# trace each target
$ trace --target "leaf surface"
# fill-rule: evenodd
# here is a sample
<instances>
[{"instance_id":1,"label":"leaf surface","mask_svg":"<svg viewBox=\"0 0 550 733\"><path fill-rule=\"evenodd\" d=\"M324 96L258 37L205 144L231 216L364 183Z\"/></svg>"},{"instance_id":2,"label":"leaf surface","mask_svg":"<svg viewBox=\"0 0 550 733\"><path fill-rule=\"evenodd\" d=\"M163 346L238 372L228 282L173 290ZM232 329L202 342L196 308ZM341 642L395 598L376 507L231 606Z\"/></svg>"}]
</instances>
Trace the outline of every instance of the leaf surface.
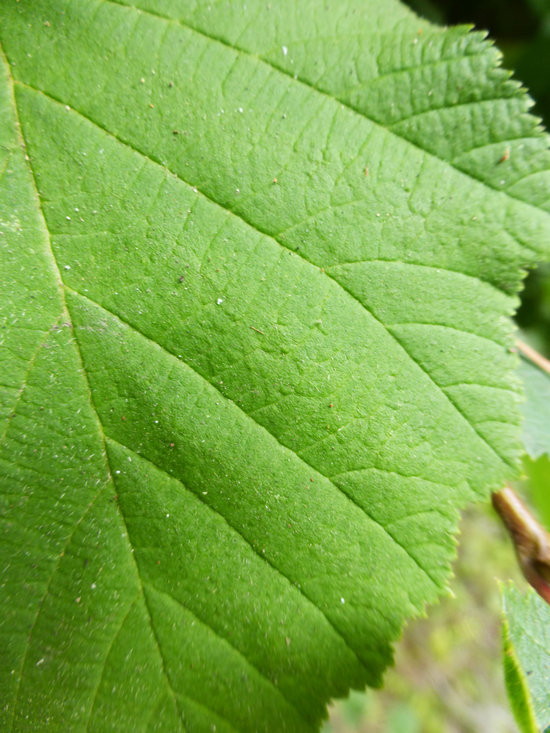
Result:
<instances>
[{"instance_id":1,"label":"leaf surface","mask_svg":"<svg viewBox=\"0 0 550 733\"><path fill-rule=\"evenodd\" d=\"M511 584L503 588L504 625L504 665L506 684L511 705L518 724L522 731L550 730L550 636L548 632L550 625L550 612L548 604L530 589L524 594Z\"/></svg>"},{"instance_id":2,"label":"leaf surface","mask_svg":"<svg viewBox=\"0 0 550 733\"><path fill-rule=\"evenodd\" d=\"M0 5L0 41L2 45L0 210L8 286L3 297L6 329L0 408L4 422L0 459L2 495L2 729L169 730L312 730L320 723L328 699L380 680L405 617L416 615L445 588L458 509L517 473L520 389L509 334L522 268L549 254L548 140L528 114L529 99L498 65L498 54L479 34L434 28L397 3L300 4L143 2L11 0Z\"/></svg>"}]
</instances>

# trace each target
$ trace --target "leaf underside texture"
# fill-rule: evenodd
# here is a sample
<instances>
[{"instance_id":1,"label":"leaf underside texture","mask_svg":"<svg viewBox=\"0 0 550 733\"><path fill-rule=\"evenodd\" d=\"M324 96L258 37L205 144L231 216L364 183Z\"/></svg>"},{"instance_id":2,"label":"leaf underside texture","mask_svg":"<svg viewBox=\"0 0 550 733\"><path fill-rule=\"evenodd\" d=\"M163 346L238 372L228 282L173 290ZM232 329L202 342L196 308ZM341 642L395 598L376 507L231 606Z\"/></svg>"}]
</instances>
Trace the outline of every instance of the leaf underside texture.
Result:
<instances>
[{"instance_id":1,"label":"leaf underside texture","mask_svg":"<svg viewBox=\"0 0 550 733\"><path fill-rule=\"evenodd\" d=\"M396 2L220 2L73 0L6 0L0 4L0 238L4 266L0 473L1 502L0 727L4 730L130 730L305 731L317 729L329 699L368 684L377 686L405 619L418 614L446 588L458 510L469 500L482 498L517 472L520 386L514 375L510 320L524 268L548 255L550 201L548 140L529 113L529 98L499 65L499 54L478 32L433 27Z\"/></svg>"}]
</instances>

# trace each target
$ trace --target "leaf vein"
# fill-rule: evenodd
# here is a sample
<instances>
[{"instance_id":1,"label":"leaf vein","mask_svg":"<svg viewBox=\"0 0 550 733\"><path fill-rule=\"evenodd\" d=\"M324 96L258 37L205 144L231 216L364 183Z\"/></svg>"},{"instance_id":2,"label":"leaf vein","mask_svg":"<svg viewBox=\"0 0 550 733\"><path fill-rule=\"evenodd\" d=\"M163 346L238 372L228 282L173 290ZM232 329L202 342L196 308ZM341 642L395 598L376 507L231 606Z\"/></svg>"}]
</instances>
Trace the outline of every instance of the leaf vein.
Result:
<instances>
[{"instance_id":1,"label":"leaf vein","mask_svg":"<svg viewBox=\"0 0 550 733\"><path fill-rule=\"evenodd\" d=\"M376 77L371 78L358 83L345 89L345 93L352 93L361 90L366 90L370 87L375 85L379 80L384 80L401 76L410 76L417 71L424 71L429 68L434 69L438 67L451 67L460 61L482 59L486 56L486 51L479 51L474 53L465 55L452 56L440 59L433 59L425 61L421 64L412 65L397 69L393 69L386 72L379 72ZM509 96L514 96L510 93Z\"/></svg>"},{"instance_id":2,"label":"leaf vein","mask_svg":"<svg viewBox=\"0 0 550 733\"><path fill-rule=\"evenodd\" d=\"M265 681L275 692L277 696L282 698L284 702L292 709L303 722L307 724L307 722L293 702L286 696L283 690L276 686L275 682L271 679L258 667L225 636L222 635L207 621L199 616L179 599L170 593L163 591L158 588L150 581L145 581L145 585L150 587L157 593L168 597L177 605L192 616L201 624L210 630L214 636L227 645L257 673L259 677ZM178 479L185 490L195 495L191 490L187 488L183 482ZM136 455L140 455L120 443L118 444L129 450ZM216 710L211 712L219 714ZM153 465L151 461L147 461Z\"/></svg>"},{"instance_id":3,"label":"leaf vein","mask_svg":"<svg viewBox=\"0 0 550 733\"><path fill-rule=\"evenodd\" d=\"M125 612L118 628L110 641L105 654L93 697L90 705L90 709L88 715L85 725L85 730L89 730L89 724L92 717L101 684L109 655L115 642L123 627L131 611L139 597L139 592L130 603L127 610Z\"/></svg>"},{"instance_id":4,"label":"leaf vein","mask_svg":"<svg viewBox=\"0 0 550 733\"><path fill-rule=\"evenodd\" d=\"M462 335L475 337L475 338L489 343L500 348L505 348L506 344L498 341L491 337L482 335L472 330L468 330L457 326L452 326L447 324L427 321L395 321L387 324L387 329L400 328L406 328L410 326L415 327L423 327L435 329L440 329L446 331L452 331ZM446 385L442 385L442 390Z\"/></svg>"},{"instance_id":5,"label":"leaf vein","mask_svg":"<svg viewBox=\"0 0 550 733\"><path fill-rule=\"evenodd\" d=\"M504 96L500 94L493 97L486 97L475 100L467 100L460 102L450 103L432 107L428 109L415 112L393 121L387 126L389 130L417 147L421 147L414 143L405 136L394 130L394 128L412 120L432 114L439 116L437 113L448 110L452 112L456 109L467 107L481 106L487 103L502 102L515 102L521 100L516 94ZM448 163L456 169L480 181L492 189L497 190L495 186L491 185L479 177L474 175L465 169L455 164L456 159L448 159L431 153L436 157L444 162ZM429 150L424 152L430 154ZM107 0L106 1L113 2L113 0ZM511 198L517 198L512 195Z\"/></svg>"},{"instance_id":6,"label":"leaf vein","mask_svg":"<svg viewBox=\"0 0 550 733\"><path fill-rule=\"evenodd\" d=\"M230 402L257 427L269 435L282 447L288 450L300 461L309 468L325 478L336 490L344 496L371 522L377 526L420 568L437 587L437 584L421 564L411 555L406 546L401 543L342 487L332 481L330 477L325 475L291 448L280 441L278 437L255 419L241 407L221 392L216 384L211 382L189 364L147 335L138 328L107 308L103 305L75 290L69 286L65 286L81 298L89 301L109 314L127 327L139 334L145 339L163 352L175 359L177 365L181 368L185 367L198 376L214 389L226 400Z\"/></svg>"},{"instance_id":7,"label":"leaf vein","mask_svg":"<svg viewBox=\"0 0 550 733\"><path fill-rule=\"evenodd\" d=\"M80 351L77 338L73 327L74 344L82 366L82 372L89 396L90 406L93 410L96 417L99 436L102 443L102 449L109 478L96 493L80 519L75 525L68 541L71 539L80 523L102 491L110 483L114 483L105 446L105 435L96 409L93 401L93 397ZM32 167L30 156L26 155L28 169L31 174L37 207L40 213L45 229L48 251L55 269L60 290L63 296L63 284L59 268L52 248L47 226L47 221L42 206L38 190L35 172ZM14 706L10 728L13 728L17 698L20 688L24 665L30 644L30 638L52 581L62 556L63 552L58 559L56 568L51 576L33 622L26 647L21 667L21 672L14 700ZM155 633L149 609L147 607L152 632L156 641L160 658L163 666L166 681L174 699L174 703L180 719L184 722L164 663L164 659ZM27 146L19 120L17 106L13 96L13 105L17 119L18 132L23 145L26 151ZM139 571L136 565L137 580L143 594ZM119 513L124 524L125 520L117 503ZM64 297L64 310L68 312L67 304ZM13 79L12 84L12 97L13 95ZM130 552L131 557L135 560Z\"/></svg>"},{"instance_id":8,"label":"leaf vein","mask_svg":"<svg viewBox=\"0 0 550 733\"><path fill-rule=\"evenodd\" d=\"M425 154L448 164L467 177L480 183L491 190L500 191L485 180L469 171L454 166L452 162L431 152L426 150L416 143L393 129L391 125L387 126L366 114L366 112L353 106L339 98L331 95L314 86L306 80L300 78L296 78L283 68L278 66L274 63L253 54L240 47L234 46L223 39L207 33L182 20L174 19L156 12L145 10L136 6L116 0L101 0L106 4L116 5L138 13L155 17L168 23L172 23L188 29L209 40L224 46L234 51L252 59L257 63L262 63L278 72L292 79L294 83L301 84L311 89L317 93L332 100L336 100L345 107L367 120L408 143L412 146L420 150ZM509 191L504 191L505 196L517 201L526 206L538 210L534 205L513 195ZM537 253L534 249L530 247L530 252ZM504 99L515 99L513 97Z\"/></svg>"},{"instance_id":9,"label":"leaf vein","mask_svg":"<svg viewBox=\"0 0 550 733\"><path fill-rule=\"evenodd\" d=\"M375 471L392 475L396 475L406 479L417 479L424 482L432 484L437 487L445 487L451 489L456 490L457 486L452 484L448 484L421 476L420 475L408 474L391 469L384 468L379 466L365 466L335 474L330 478L336 478L369 471Z\"/></svg>"},{"instance_id":10,"label":"leaf vein","mask_svg":"<svg viewBox=\"0 0 550 733\"><path fill-rule=\"evenodd\" d=\"M282 578L310 604L316 611L320 613L344 644L356 657L364 668L364 664L358 654L348 643L343 635L326 614L303 590L299 585L298 585L278 567L265 555L259 552L246 536L239 530L237 526L233 525L226 516L212 507L202 499L200 495L185 486L182 480L177 476L171 474L164 468L156 463L150 458L144 454L119 441L111 436L107 435L108 440L135 454L159 471L170 478L179 482L186 491L192 491L193 495L197 497L201 503L213 512L223 520L231 530L235 532L251 549L254 553L270 567L278 575Z\"/></svg>"},{"instance_id":11,"label":"leaf vein","mask_svg":"<svg viewBox=\"0 0 550 733\"><path fill-rule=\"evenodd\" d=\"M182 710L179 705L165 661L153 621L151 610L147 602L146 596L143 589L143 585L138 565L133 552L130 540L130 536L125 517L117 500L115 504L124 527L130 551L129 554L132 559L136 573L136 578L144 603L147 614L152 635L156 645L163 670L164 677L168 688L173 699L176 712L185 730ZM109 479L112 485L116 486L107 451L105 441L105 432L102 424L93 398L93 394L74 327L73 328L75 347L79 356L83 374L89 397L89 403L95 414L99 436L102 446L102 451L106 467L109 474ZM52 249L52 256L55 260Z\"/></svg>"},{"instance_id":12,"label":"leaf vein","mask_svg":"<svg viewBox=\"0 0 550 733\"><path fill-rule=\"evenodd\" d=\"M440 271L454 275L485 284L495 291L501 296L503 292L495 284L478 276L459 270L453 269L446 265L428 264L410 261L405 261L396 259L376 257L377 258L343 261L331 266L325 268L326 271L330 272L330 270L347 266L358 265L365 265L382 263L391 265L402 266Z\"/></svg>"},{"instance_id":13,"label":"leaf vein","mask_svg":"<svg viewBox=\"0 0 550 733\"><path fill-rule=\"evenodd\" d=\"M453 399L449 397L426 369L414 359L400 339L361 301L344 285L324 270L323 275L333 281L368 313L374 321L378 323L399 346L411 362L423 373L436 388L439 393L445 398L464 422L478 437L481 443L488 447L493 454L501 461L515 470L516 466L513 461L502 456L492 444L481 434L460 409ZM148 155L134 146L129 142L120 138L97 122L85 115L77 109L71 108L74 113L80 116L109 136L159 167L175 176L185 185L196 189L198 193L211 203L239 219L252 229L263 234L287 250L312 266L318 267L300 253L293 250L277 239L267 231L263 231L248 221L244 217L228 208L224 207L195 186L193 187L179 175L170 169L164 164ZM18 82L29 89L48 98L57 104L64 103L40 89ZM113 4L114 0L102 0Z\"/></svg>"},{"instance_id":14,"label":"leaf vein","mask_svg":"<svg viewBox=\"0 0 550 733\"><path fill-rule=\"evenodd\" d=\"M6 424L1 436L0 437L0 447L4 443L14 416L27 386L28 380L38 354L50 335L50 331L42 332L43 337L39 342L27 365L21 386L18 390L12 406L6 419Z\"/></svg>"},{"instance_id":15,"label":"leaf vein","mask_svg":"<svg viewBox=\"0 0 550 733\"><path fill-rule=\"evenodd\" d=\"M74 525L63 546L62 550L58 555L51 573L46 584L44 592L39 603L29 631L22 660L20 667L20 672L14 696L12 714L9 730L13 730L19 695L23 678L27 657L31 644L32 636L47 597L49 593L54 578L59 568L61 561L65 554L78 528L101 494L108 484L108 479L98 490Z\"/></svg>"}]
</instances>

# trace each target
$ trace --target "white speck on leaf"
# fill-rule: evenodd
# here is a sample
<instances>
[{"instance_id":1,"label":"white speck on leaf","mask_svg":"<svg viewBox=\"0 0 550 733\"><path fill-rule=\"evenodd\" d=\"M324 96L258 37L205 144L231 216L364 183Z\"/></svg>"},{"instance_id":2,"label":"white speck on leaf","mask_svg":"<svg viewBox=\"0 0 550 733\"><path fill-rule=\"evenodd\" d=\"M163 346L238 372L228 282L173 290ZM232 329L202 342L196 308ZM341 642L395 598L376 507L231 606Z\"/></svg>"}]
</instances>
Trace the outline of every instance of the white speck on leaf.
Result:
<instances>
[{"instance_id":1,"label":"white speck on leaf","mask_svg":"<svg viewBox=\"0 0 550 733\"><path fill-rule=\"evenodd\" d=\"M218 305L221 305L223 303L223 299L222 298L218 298L216 302L217 302Z\"/></svg>"},{"instance_id":2,"label":"white speck on leaf","mask_svg":"<svg viewBox=\"0 0 550 733\"><path fill-rule=\"evenodd\" d=\"M283 45L282 48L283 55L286 56L288 52L288 48L287 47Z\"/></svg>"}]
</instances>

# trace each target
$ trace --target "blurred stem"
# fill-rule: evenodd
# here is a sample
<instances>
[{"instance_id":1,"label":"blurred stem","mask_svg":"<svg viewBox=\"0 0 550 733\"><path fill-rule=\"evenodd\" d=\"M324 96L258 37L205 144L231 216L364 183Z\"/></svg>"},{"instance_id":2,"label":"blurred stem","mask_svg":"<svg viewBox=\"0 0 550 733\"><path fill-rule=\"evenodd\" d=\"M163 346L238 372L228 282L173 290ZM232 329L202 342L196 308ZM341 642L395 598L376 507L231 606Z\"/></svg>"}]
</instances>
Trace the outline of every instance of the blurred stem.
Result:
<instances>
[{"instance_id":1,"label":"blurred stem","mask_svg":"<svg viewBox=\"0 0 550 733\"><path fill-rule=\"evenodd\" d=\"M520 567L525 578L543 599L550 605L550 536L531 513L511 488L507 487L499 491L493 492L492 503L507 529L513 542Z\"/></svg>"},{"instance_id":2,"label":"blurred stem","mask_svg":"<svg viewBox=\"0 0 550 733\"><path fill-rule=\"evenodd\" d=\"M547 359L523 341L516 339L516 345L519 351L542 370L549 374L550 374L550 360Z\"/></svg>"},{"instance_id":3,"label":"blurred stem","mask_svg":"<svg viewBox=\"0 0 550 733\"><path fill-rule=\"evenodd\" d=\"M513 542L520 567L525 578L543 599L550 605L550 536L511 488L507 486L503 489L492 493L492 503L504 524ZM542 370L550 375L550 361L544 357L527 344L518 339L516 342L517 348L521 353Z\"/></svg>"}]
</instances>

